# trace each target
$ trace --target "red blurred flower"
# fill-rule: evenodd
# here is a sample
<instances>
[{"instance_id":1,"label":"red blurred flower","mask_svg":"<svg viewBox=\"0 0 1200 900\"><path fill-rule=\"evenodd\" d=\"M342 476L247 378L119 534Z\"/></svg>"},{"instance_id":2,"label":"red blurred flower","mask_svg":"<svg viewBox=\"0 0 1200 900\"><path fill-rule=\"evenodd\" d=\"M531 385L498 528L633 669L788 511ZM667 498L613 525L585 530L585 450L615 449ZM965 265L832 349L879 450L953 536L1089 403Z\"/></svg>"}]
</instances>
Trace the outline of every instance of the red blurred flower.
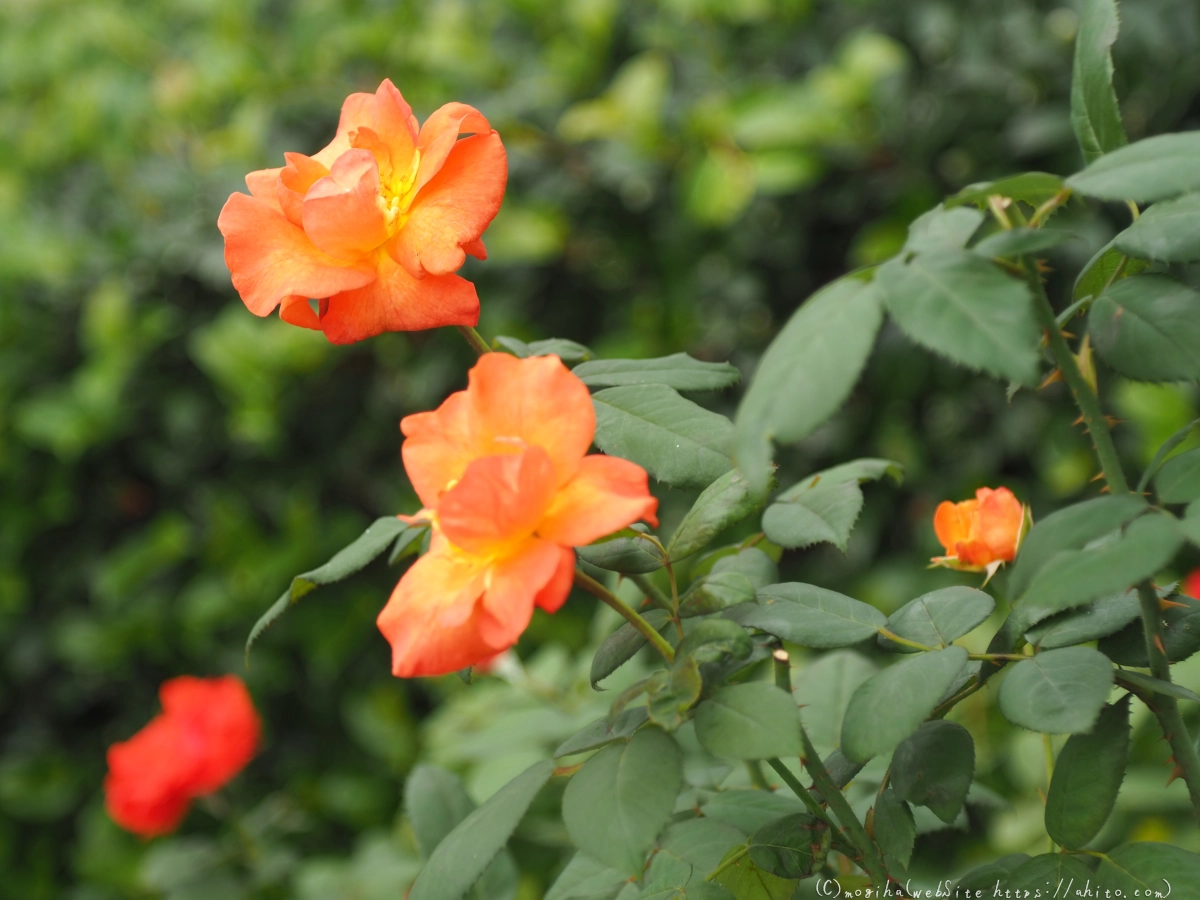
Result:
<instances>
[{"instance_id":1,"label":"red blurred flower","mask_svg":"<svg viewBox=\"0 0 1200 900\"><path fill-rule=\"evenodd\" d=\"M104 784L108 812L119 825L146 838L172 832L186 813L192 799L217 790L235 776L253 757L259 740L260 722L245 684L234 675L208 679L181 676L163 683L159 693L164 711L130 739L110 746L107 756L109 771Z\"/></svg>"},{"instance_id":2,"label":"red blurred flower","mask_svg":"<svg viewBox=\"0 0 1200 900\"><path fill-rule=\"evenodd\" d=\"M984 487L977 490L975 498L957 503L943 501L935 510L934 529L947 555L933 558L933 564L965 571L988 571L990 576L1001 564L1014 560L1027 527L1028 512L1007 487L992 489Z\"/></svg>"},{"instance_id":3,"label":"red blurred flower","mask_svg":"<svg viewBox=\"0 0 1200 900\"><path fill-rule=\"evenodd\" d=\"M231 194L217 222L225 241L225 257L235 287L251 312L264 317L278 306L284 321L322 331L334 343L349 343L386 331L427 329L447 325L476 325L480 307L474 285L455 274L468 255L487 258L481 237L501 206L507 175L507 159L499 135L476 109L457 102L443 105L419 128L411 109L389 79L374 94L354 93L345 100L335 139L312 157L286 152L284 167L251 172L246 178L251 195ZM309 298L319 300L314 312Z\"/></svg>"},{"instance_id":4,"label":"red blurred flower","mask_svg":"<svg viewBox=\"0 0 1200 900\"><path fill-rule=\"evenodd\" d=\"M468 389L451 395L436 411L409 416L402 420L404 465L424 508L417 517L432 522L430 550L405 573L378 619L379 628L392 645L394 675L405 677L443 674L477 664L514 645L530 621L535 605L553 613L564 603L573 581L574 547L586 544L643 518L654 525L657 500L649 494L646 470L626 460L602 455L586 455L595 431L595 416L588 388L554 356L520 360L506 354L488 353L470 371Z\"/></svg>"},{"instance_id":5,"label":"red blurred flower","mask_svg":"<svg viewBox=\"0 0 1200 900\"><path fill-rule=\"evenodd\" d=\"M1182 593L1194 599L1200 599L1200 566L1190 572L1186 577L1181 588Z\"/></svg>"}]
</instances>

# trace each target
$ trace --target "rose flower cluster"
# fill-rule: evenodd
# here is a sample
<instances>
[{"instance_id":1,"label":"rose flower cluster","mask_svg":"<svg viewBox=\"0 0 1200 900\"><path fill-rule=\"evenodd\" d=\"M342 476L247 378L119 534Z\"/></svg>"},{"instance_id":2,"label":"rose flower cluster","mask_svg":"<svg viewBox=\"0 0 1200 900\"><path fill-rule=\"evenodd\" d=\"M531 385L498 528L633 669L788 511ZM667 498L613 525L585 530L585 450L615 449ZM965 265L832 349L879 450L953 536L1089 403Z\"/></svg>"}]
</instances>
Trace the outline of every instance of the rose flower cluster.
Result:
<instances>
[{"instance_id":1,"label":"rose flower cluster","mask_svg":"<svg viewBox=\"0 0 1200 900\"><path fill-rule=\"evenodd\" d=\"M621 458L589 453L597 425L589 389L555 356L520 359L501 353L484 353L469 373L467 389L450 395L436 410L408 416L401 423L403 465L424 509L402 520L430 528L428 551L407 569L378 618L378 627L392 647L392 672L399 677L434 676L488 663L516 643L537 608L553 613L565 602L575 576L575 549L639 521L658 526L645 469ZM468 255L487 258L481 237L501 206L508 171L501 138L477 110L454 102L435 111L421 127L393 83L385 80L374 94L356 93L346 99L333 142L312 156L287 152L283 166L249 173L249 194L233 193L218 218L233 284L250 311L263 317L278 307L282 318L345 344L387 331L456 326L469 330L478 321L479 303L473 284L456 274ZM257 749L261 725L246 687L234 675L214 679L174 678L160 688L163 712L131 738L108 749L107 808L117 824L146 837L174 831L194 799L219 789L245 766ZM1015 558L1029 513L1007 488L981 488L973 500L939 505L933 524L946 553L932 562L964 571L989 571Z\"/></svg>"}]
</instances>

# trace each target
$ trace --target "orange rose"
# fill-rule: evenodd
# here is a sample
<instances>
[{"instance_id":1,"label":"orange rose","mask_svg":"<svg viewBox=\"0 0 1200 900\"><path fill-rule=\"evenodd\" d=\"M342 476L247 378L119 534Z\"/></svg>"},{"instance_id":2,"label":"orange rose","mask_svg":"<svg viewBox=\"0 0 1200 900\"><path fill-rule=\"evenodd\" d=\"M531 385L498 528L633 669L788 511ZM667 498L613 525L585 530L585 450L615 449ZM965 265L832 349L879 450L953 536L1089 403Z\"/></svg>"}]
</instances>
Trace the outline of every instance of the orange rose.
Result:
<instances>
[{"instance_id":1,"label":"orange rose","mask_svg":"<svg viewBox=\"0 0 1200 900\"><path fill-rule=\"evenodd\" d=\"M575 562L573 547L587 544L643 518L655 526L657 500L649 494L647 473L634 463L603 455L586 455L595 431L595 416L588 388L554 356L520 360L502 353L485 354L470 372L468 389L451 395L436 411L409 416L402 420L404 465L424 508L416 517L432 522L430 550L407 570L378 619L378 626L393 648L393 674L403 677L445 674L476 664L515 644L531 619L534 606L554 613L570 592Z\"/></svg>"},{"instance_id":2,"label":"orange rose","mask_svg":"<svg viewBox=\"0 0 1200 900\"><path fill-rule=\"evenodd\" d=\"M1002 564L1014 560L1025 532L1028 512L1007 487L981 488L976 491L976 498L956 503L944 501L937 507L934 518L935 532L947 555L933 558L933 564L965 571L988 571L990 576Z\"/></svg>"},{"instance_id":3,"label":"orange rose","mask_svg":"<svg viewBox=\"0 0 1200 900\"><path fill-rule=\"evenodd\" d=\"M225 241L225 257L235 287L251 312L263 317L279 306L281 318L293 324L322 331L334 343L350 343L382 332L477 324L480 305L473 284L454 274L463 264L466 254L487 258L481 236L500 208L507 180L507 158L498 134L475 108L452 102L435 111L419 130L411 109L389 79L374 94L354 93L345 100L335 139L313 157L286 152L287 166L253 172L245 178L251 195L232 193L217 222ZM320 300L315 312L309 298Z\"/></svg>"}]
</instances>

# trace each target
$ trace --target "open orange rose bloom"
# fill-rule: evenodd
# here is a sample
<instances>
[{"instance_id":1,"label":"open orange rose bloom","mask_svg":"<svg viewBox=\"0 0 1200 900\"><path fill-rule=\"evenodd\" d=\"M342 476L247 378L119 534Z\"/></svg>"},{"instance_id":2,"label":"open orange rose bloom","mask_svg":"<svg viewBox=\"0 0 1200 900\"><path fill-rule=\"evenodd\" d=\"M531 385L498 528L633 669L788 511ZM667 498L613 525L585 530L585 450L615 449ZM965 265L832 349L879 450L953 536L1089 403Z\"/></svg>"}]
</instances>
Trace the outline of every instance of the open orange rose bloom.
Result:
<instances>
[{"instance_id":1,"label":"open orange rose bloom","mask_svg":"<svg viewBox=\"0 0 1200 900\"><path fill-rule=\"evenodd\" d=\"M466 668L513 645L529 623L535 606L554 613L570 592L575 561L573 547L587 544L641 519L656 525L657 500L649 494L647 473L638 465L618 458L587 454L595 432L595 416L588 388L554 356L520 360L502 353L485 354L470 372L468 389L451 395L436 411L405 417L400 426L407 439L402 450L406 471L425 509L414 518L432 522L430 550L405 573L378 619L378 626L393 648L393 674L404 677L438 675Z\"/></svg>"},{"instance_id":2,"label":"open orange rose bloom","mask_svg":"<svg viewBox=\"0 0 1200 900\"><path fill-rule=\"evenodd\" d=\"M349 343L386 331L477 324L480 304L473 284L454 274L470 255L486 258L481 236L500 208L507 177L507 159L499 136L477 110L460 103L446 104L432 114L420 130L409 106L389 79L374 94L356 93L346 98L334 141L312 157L287 152L285 167L251 172L246 178L251 195L231 194L217 222L225 241L225 257L235 286L250 311L264 317L278 306L283 320L324 332L333 343ZM319 300L315 312L309 298Z\"/></svg>"},{"instance_id":3,"label":"open orange rose bloom","mask_svg":"<svg viewBox=\"0 0 1200 900\"><path fill-rule=\"evenodd\" d=\"M933 564L965 571L995 571L1001 564L1014 560L1026 530L1027 510L1006 487L977 489L976 498L956 503L944 501L935 510L934 525L936 534L947 555L933 558Z\"/></svg>"}]
</instances>

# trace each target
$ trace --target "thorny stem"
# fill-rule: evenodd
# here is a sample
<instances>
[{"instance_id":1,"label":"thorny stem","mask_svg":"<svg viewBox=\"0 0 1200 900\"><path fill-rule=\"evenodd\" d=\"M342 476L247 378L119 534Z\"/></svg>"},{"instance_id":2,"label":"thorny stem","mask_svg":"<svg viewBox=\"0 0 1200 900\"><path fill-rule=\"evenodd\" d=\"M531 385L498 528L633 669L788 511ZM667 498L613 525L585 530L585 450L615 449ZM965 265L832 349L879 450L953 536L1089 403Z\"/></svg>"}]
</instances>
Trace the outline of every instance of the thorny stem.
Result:
<instances>
[{"instance_id":1,"label":"thorny stem","mask_svg":"<svg viewBox=\"0 0 1200 900\"><path fill-rule=\"evenodd\" d=\"M664 658L669 664L674 662L674 651L664 638L642 617L633 609L599 582L577 568L574 574L575 584L592 594L622 615Z\"/></svg>"},{"instance_id":2,"label":"thorny stem","mask_svg":"<svg viewBox=\"0 0 1200 900\"><path fill-rule=\"evenodd\" d=\"M745 760L745 765L752 784L756 789L770 791L772 790L771 786L765 777L758 760Z\"/></svg>"},{"instance_id":3,"label":"thorny stem","mask_svg":"<svg viewBox=\"0 0 1200 900\"><path fill-rule=\"evenodd\" d=\"M457 330L479 357L491 351L491 348L478 332L476 329L470 326L456 326Z\"/></svg>"},{"instance_id":4,"label":"thorny stem","mask_svg":"<svg viewBox=\"0 0 1200 900\"><path fill-rule=\"evenodd\" d=\"M1175 768L1172 775L1179 774L1185 779L1195 816L1200 822L1200 759L1180 714L1176 698L1156 693L1149 705L1155 713L1172 751ZM1164 650L1161 626L1161 615L1157 593L1150 581L1144 581L1138 587L1148 656L1152 676L1166 682L1171 682L1170 664Z\"/></svg>"},{"instance_id":5,"label":"thorny stem","mask_svg":"<svg viewBox=\"0 0 1200 900\"><path fill-rule=\"evenodd\" d=\"M1035 267L1023 260L1026 275L1034 294L1036 314L1047 332L1050 350L1083 415L1108 486L1112 494L1129 493L1129 486L1122 468L1097 396L1083 376L1056 323L1054 312ZM1187 786L1195 817L1200 821L1200 758L1183 722L1175 698L1158 694L1152 708L1172 749L1176 773L1183 777ZM1152 675L1170 684L1170 663L1166 656L1157 594L1152 583L1147 580L1138 585L1144 634Z\"/></svg>"},{"instance_id":6,"label":"thorny stem","mask_svg":"<svg viewBox=\"0 0 1200 900\"><path fill-rule=\"evenodd\" d=\"M669 612L673 612L671 601L654 582L645 575L634 574L627 576L648 598L653 604Z\"/></svg>"}]
</instances>

